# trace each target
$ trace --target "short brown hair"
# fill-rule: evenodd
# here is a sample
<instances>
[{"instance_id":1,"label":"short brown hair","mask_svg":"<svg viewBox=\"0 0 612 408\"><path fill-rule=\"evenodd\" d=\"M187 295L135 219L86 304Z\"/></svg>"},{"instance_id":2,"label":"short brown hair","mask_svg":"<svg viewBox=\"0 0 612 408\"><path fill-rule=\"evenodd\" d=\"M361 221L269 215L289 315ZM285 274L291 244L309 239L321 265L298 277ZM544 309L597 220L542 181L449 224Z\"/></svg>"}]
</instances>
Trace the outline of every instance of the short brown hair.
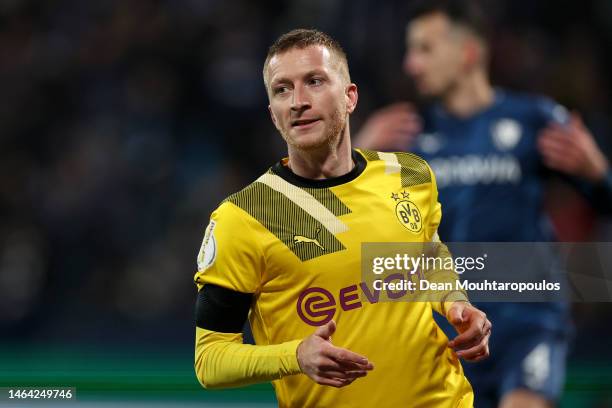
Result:
<instances>
[{"instance_id":1,"label":"short brown hair","mask_svg":"<svg viewBox=\"0 0 612 408\"><path fill-rule=\"evenodd\" d=\"M303 49L312 46L320 45L325 47L334 53L338 57L342 72L346 75L346 79L350 82L350 77L347 59L345 52L337 41L327 34L321 31L313 29L295 29L280 36L270 47L264 63L263 70L264 81L267 86L266 75L266 69L271 58L278 54L281 54L292 49Z\"/></svg>"},{"instance_id":2,"label":"short brown hair","mask_svg":"<svg viewBox=\"0 0 612 408\"><path fill-rule=\"evenodd\" d=\"M487 18L483 4L480 0L417 0L411 7L409 22L424 16L439 13L447 17L451 23L465 27L470 30L485 43L489 41L491 30L490 24Z\"/></svg>"}]
</instances>

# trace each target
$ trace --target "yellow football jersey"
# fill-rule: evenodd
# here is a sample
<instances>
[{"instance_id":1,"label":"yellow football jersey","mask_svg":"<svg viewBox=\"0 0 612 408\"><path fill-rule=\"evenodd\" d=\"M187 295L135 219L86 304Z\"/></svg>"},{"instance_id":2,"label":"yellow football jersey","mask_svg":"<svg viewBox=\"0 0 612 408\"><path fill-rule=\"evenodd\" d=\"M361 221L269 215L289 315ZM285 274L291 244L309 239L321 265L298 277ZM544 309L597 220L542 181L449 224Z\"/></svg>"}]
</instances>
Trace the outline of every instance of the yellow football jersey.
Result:
<instances>
[{"instance_id":1,"label":"yellow football jersey","mask_svg":"<svg viewBox=\"0 0 612 408\"><path fill-rule=\"evenodd\" d=\"M198 259L198 271L194 277L199 290L205 284L214 284L240 292L254 294L249 319L256 345L270 345L304 338L333 318L338 325L332 344L366 356L376 367L368 375L341 389L318 385L303 374L287 376L273 382L280 407L472 407L473 394L458 359L447 346L448 340L433 320L432 309L440 310L439 302L382 302L363 282L361 266L361 248L363 242L431 242L434 238L442 216L434 176L426 162L410 153L389 153L355 150L352 155L356 165L350 173L334 179L312 180L300 178L280 162L246 188L228 198L213 212Z\"/></svg>"}]
</instances>

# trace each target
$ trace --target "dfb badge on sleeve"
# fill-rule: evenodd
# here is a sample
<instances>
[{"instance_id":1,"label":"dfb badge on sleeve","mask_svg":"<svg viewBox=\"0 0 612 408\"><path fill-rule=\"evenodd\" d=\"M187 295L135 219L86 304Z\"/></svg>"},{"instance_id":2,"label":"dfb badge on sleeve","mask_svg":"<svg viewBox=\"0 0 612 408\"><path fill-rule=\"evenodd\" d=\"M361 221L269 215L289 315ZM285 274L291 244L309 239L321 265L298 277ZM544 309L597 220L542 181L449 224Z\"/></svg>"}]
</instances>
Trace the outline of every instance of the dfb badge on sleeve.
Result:
<instances>
[{"instance_id":1,"label":"dfb badge on sleeve","mask_svg":"<svg viewBox=\"0 0 612 408\"><path fill-rule=\"evenodd\" d=\"M200 250L197 257L197 263L199 271L205 270L213 264L216 258L217 249L216 242L214 234L214 230L216 223L212 219L206 229Z\"/></svg>"}]
</instances>

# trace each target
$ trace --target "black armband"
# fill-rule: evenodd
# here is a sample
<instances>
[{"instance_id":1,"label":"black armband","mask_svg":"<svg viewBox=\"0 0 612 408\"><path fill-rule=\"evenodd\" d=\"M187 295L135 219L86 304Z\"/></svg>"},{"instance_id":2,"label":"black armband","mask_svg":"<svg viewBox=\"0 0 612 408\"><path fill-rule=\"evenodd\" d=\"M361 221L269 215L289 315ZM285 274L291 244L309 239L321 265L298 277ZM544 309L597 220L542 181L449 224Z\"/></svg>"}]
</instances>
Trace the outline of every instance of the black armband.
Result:
<instances>
[{"instance_id":1,"label":"black armband","mask_svg":"<svg viewBox=\"0 0 612 408\"><path fill-rule=\"evenodd\" d=\"M226 333L241 333L249 311L253 298L253 294L247 293L242 293L211 284L207 284L198 292L195 310L197 327L208 330Z\"/></svg>"}]
</instances>

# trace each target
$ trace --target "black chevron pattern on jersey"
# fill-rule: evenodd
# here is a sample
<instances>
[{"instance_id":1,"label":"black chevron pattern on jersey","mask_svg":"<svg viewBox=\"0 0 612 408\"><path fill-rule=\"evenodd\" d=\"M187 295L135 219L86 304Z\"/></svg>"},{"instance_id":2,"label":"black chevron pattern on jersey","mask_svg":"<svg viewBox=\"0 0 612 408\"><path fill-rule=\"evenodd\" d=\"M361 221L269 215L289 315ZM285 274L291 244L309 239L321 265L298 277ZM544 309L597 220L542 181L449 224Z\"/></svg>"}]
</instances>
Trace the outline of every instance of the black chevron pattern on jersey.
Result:
<instances>
[{"instance_id":1,"label":"black chevron pattern on jersey","mask_svg":"<svg viewBox=\"0 0 612 408\"><path fill-rule=\"evenodd\" d=\"M380 159L377 152L375 151L360 149L359 150L364 157L365 157L367 161L375 161L380 160Z\"/></svg>"},{"instance_id":2,"label":"black chevron pattern on jersey","mask_svg":"<svg viewBox=\"0 0 612 408\"><path fill-rule=\"evenodd\" d=\"M254 218L289 248L300 260L305 261L324 255L340 251L345 249L341 242L319 221L284 195L263 183L256 181L241 191L232 195L225 200L231 202L242 209ZM325 192L319 191L314 197L319 201L335 215L345 214L350 211L331 191ZM309 240L295 239L296 235L310 239ZM303 189L310 193L309 189Z\"/></svg>"},{"instance_id":3,"label":"black chevron pattern on jersey","mask_svg":"<svg viewBox=\"0 0 612 408\"><path fill-rule=\"evenodd\" d=\"M343 215L351 213L351 211L332 191L328 188L314 188L302 187L302 189L310 194L329 210L332 213L337 217Z\"/></svg>"},{"instance_id":4,"label":"black chevron pattern on jersey","mask_svg":"<svg viewBox=\"0 0 612 408\"><path fill-rule=\"evenodd\" d=\"M395 153L398 161L401 166L401 181L402 187L408 187L422 184L431 183L431 176L427 162L418 156L411 153Z\"/></svg>"}]
</instances>

